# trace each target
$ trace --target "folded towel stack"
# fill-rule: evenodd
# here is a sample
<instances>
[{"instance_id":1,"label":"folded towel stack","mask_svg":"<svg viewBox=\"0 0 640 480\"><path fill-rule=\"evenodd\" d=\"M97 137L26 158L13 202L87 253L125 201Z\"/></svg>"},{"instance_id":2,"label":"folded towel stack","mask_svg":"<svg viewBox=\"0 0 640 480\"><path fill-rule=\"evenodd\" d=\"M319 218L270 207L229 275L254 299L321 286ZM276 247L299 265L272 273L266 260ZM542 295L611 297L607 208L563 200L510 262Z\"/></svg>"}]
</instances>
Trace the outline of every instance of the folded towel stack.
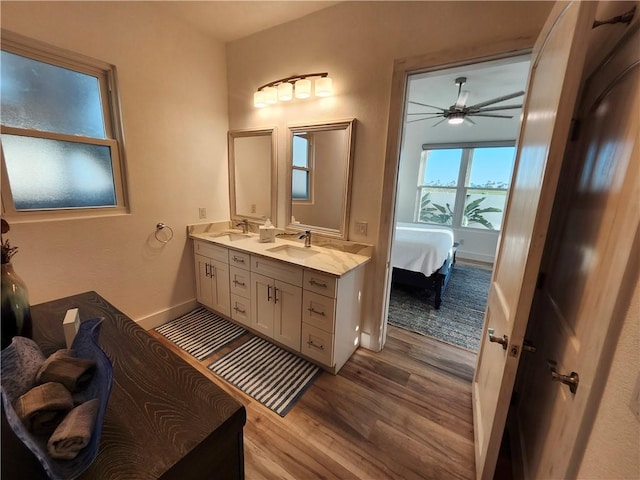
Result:
<instances>
[{"instance_id":1,"label":"folded towel stack","mask_svg":"<svg viewBox=\"0 0 640 480\"><path fill-rule=\"evenodd\" d=\"M69 460L75 458L78 454L89 442L91 438L97 413L100 403L98 399L93 399L79 405L68 413L62 422L50 437L47 444L48 452L53 458Z\"/></svg>"},{"instance_id":2,"label":"folded towel stack","mask_svg":"<svg viewBox=\"0 0 640 480\"><path fill-rule=\"evenodd\" d=\"M77 358L72 350L65 349L61 349L49 356L44 362L40 368L36 376L37 383L56 382L61 383L72 393L83 389L91 379L96 366L96 364L93 360Z\"/></svg>"},{"instance_id":3,"label":"folded towel stack","mask_svg":"<svg viewBox=\"0 0 640 480\"><path fill-rule=\"evenodd\" d=\"M70 393L62 384L54 382L49 382L33 388L18 398L14 406L16 413L28 429L32 432L39 435L47 435L52 433L70 410L74 407L73 399Z\"/></svg>"}]
</instances>

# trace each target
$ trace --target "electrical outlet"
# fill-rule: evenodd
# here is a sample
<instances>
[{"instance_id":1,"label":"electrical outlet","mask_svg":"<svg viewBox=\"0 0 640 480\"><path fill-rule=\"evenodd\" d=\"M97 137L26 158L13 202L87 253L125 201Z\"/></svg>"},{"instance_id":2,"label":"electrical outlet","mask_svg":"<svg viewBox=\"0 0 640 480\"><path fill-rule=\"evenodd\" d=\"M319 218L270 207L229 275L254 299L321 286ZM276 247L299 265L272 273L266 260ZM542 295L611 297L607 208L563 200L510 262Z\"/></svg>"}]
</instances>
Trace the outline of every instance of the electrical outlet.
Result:
<instances>
[{"instance_id":1,"label":"electrical outlet","mask_svg":"<svg viewBox=\"0 0 640 480\"><path fill-rule=\"evenodd\" d=\"M202 207L200 208L199 209L199 219L206 219L207 215L206 210L207 209Z\"/></svg>"},{"instance_id":2,"label":"electrical outlet","mask_svg":"<svg viewBox=\"0 0 640 480\"><path fill-rule=\"evenodd\" d=\"M367 222L356 222L356 227L357 233L366 236L367 234L367 226L368 226Z\"/></svg>"},{"instance_id":3,"label":"electrical outlet","mask_svg":"<svg viewBox=\"0 0 640 480\"><path fill-rule=\"evenodd\" d=\"M459 239L458 243L461 245L464 245L464 239Z\"/></svg>"}]
</instances>

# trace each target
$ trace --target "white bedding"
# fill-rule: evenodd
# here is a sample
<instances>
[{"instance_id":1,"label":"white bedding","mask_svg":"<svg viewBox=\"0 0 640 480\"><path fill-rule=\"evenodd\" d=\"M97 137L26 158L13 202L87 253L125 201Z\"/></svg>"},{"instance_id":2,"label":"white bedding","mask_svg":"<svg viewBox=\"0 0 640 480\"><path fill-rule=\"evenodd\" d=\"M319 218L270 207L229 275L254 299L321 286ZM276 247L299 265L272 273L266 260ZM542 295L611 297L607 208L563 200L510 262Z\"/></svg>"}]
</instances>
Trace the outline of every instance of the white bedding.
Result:
<instances>
[{"instance_id":1,"label":"white bedding","mask_svg":"<svg viewBox=\"0 0 640 480\"><path fill-rule=\"evenodd\" d=\"M414 224L398 223L395 230L395 236L391 256L391 266L422 273L426 276L430 276L440 268L452 250L454 239L453 231L449 228L445 227L422 226Z\"/></svg>"}]
</instances>

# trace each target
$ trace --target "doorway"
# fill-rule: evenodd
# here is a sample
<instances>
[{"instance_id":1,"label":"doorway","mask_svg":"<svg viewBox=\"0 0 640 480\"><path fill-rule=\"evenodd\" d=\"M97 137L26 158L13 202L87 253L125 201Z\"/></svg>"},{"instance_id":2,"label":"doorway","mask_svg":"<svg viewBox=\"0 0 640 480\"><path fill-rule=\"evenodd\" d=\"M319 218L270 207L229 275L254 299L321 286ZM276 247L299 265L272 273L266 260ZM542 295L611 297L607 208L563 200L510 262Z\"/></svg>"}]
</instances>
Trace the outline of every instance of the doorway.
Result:
<instances>
[{"instance_id":1,"label":"doorway","mask_svg":"<svg viewBox=\"0 0 640 480\"><path fill-rule=\"evenodd\" d=\"M513 165L516 142L520 127L522 103L529 70L529 54L521 54L454 66L418 71L408 74L403 111L391 249L390 272L387 293L387 324L397 326L473 352L477 352L482 331L487 296Z\"/></svg>"}]
</instances>

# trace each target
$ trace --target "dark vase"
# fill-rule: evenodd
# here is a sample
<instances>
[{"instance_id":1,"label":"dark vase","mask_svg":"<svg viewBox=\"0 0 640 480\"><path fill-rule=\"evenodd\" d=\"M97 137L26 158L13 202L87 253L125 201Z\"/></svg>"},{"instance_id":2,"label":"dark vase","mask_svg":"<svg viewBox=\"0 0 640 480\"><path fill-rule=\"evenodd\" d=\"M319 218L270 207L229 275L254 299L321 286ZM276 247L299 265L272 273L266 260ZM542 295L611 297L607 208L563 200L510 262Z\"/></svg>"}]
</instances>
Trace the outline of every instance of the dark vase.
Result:
<instances>
[{"instance_id":1,"label":"dark vase","mask_svg":"<svg viewBox=\"0 0 640 480\"><path fill-rule=\"evenodd\" d=\"M32 334L32 325L28 293L26 286L20 277L15 273L11 262L1 264L1 315L0 319L1 341L1 350L10 345L13 336L21 336L31 338Z\"/></svg>"}]
</instances>

